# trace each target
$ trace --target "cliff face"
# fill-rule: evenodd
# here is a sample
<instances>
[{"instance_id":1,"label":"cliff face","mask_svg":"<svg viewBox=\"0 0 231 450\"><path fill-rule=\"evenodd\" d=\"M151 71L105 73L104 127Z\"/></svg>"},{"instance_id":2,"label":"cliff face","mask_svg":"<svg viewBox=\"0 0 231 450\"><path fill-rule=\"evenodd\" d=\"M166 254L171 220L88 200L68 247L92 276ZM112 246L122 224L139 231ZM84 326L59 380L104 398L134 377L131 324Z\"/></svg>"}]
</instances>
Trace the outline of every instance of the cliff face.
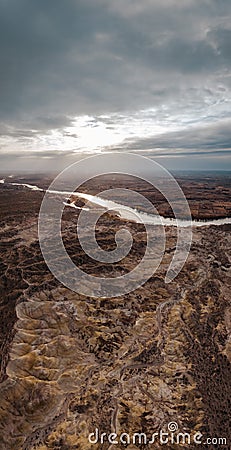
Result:
<instances>
[{"instance_id":1,"label":"cliff face","mask_svg":"<svg viewBox=\"0 0 231 450\"><path fill-rule=\"evenodd\" d=\"M228 443L219 448L230 448L231 430L230 424L231 328L230 285L230 226L198 228L194 230L192 248L184 268L175 280L167 286L164 282L166 268L171 259L175 243L175 230L167 228L167 250L162 264L156 273L144 286L125 296L111 299L96 299L81 296L63 287L54 279L43 261L37 239L36 218L28 217L17 226L15 221L2 224L1 255L3 275L1 279L2 297L9 291L14 297L6 297L1 306L5 312L8 300L12 317L4 316L4 340L0 409L1 449L7 450L84 449L110 449L114 447L104 438L102 443L89 443L88 435L98 429L102 433L126 433L131 436L138 431L150 436L161 429L166 430L169 422L176 422L182 432L194 433L201 431L204 437L226 437ZM114 244L114 233L121 223L118 218L105 216L98 228L98 240L105 249L112 249ZM70 227L63 231L73 259L88 266L74 240L74 231ZM129 224L137 238L136 246L141 253L145 242L142 228L137 224ZM136 442L126 446L120 442L115 448L163 448L159 443L143 445ZM106 267L89 263L89 272L102 275ZM169 449L186 448L186 444L169 443L163 447ZM192 445L188 448L218 448L214 445ZM129 271L129 259L125 267ZM114 269L121 270L119 264Z\"/></svg>"}]
</instances>

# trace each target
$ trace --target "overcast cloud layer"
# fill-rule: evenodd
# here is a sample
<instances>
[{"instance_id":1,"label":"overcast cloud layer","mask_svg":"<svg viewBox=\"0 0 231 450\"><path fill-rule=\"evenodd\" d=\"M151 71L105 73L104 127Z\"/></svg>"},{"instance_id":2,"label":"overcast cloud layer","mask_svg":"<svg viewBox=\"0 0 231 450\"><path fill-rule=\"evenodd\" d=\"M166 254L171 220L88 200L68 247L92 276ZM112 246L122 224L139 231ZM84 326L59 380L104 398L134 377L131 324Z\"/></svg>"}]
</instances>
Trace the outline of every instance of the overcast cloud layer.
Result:
<instances>
[{"instance_id":1,"label":"overcast cloud layer","mask_svg":"<svg viewBox=\"0 0 231 450\"><path fill-rule=\"evenodd\" d=\"M229 168L231 141L231 4L229 0L26 0L0 0L0 146L2 168L32 167L35 160L43 165L44 158L53 165L55 161L73 158L75 153L116 150L123 151L132 150L158 157L171 166L172 159L177 157L176 167L183 168Z\"/></svg>"}]
</instances>

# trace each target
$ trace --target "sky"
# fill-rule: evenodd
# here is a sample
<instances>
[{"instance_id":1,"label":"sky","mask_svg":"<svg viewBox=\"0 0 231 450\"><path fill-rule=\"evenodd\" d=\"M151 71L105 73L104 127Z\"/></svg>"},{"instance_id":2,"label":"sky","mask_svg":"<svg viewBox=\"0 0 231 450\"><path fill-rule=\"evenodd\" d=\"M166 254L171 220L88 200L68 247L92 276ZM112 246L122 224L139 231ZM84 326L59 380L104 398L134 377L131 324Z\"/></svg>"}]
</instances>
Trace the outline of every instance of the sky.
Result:
<instances>
[{"instance_id":1,"label":"sky","mask_svg":"<svg viewBox=\"0 0 231 450\"><path fill-rule=\"evenodd\" d=\"M2 170L38 170L61 169L83 156L110 151L135 152L153 158L169 169L231 170L231 8L231 0L19 0L0 0L0 165Z\"/></svg>"}]
</instances>

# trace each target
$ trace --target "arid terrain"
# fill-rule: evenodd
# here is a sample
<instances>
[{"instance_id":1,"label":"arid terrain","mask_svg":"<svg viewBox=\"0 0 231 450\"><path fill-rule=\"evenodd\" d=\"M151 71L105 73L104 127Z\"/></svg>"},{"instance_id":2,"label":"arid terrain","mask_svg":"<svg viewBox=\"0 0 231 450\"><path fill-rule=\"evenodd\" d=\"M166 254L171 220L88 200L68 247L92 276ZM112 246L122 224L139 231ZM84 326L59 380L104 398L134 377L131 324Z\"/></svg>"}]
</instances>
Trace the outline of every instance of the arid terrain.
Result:
<instances>
[{"instance_id":1,"label":"arid terrain","mask_svg":"<svg viewBox=\"0 0 231 450\"><path fill-rule=\"evenodd\" d=\"M43 260L38 240L37 221L43 193L10 184L14 182L35 184L43 188L48 187L50 179L28 176L23 179L15 177L0 186L0 263L1 319L0 450L62 450L161 449L231 449L231 317L230 286L231 282L230 237L231 225L194 227L191 250L183 269L172 283L165 284L164 278L176 246L176 228L166 227L167 244L163 261L155 274L140 288L123 296L109 299L88 297L72 292L55 279ZM147 238L143 225L121 220L115 215L105 213L98 223L96 233L98 243L107 251L115 248L115 233L122 225L130 230L134 238L134 245L128 256L121 262L108 265L93 261L85 255L78 242L76 231L77 210L66 207L63 218L63 241L69 254L77 265L95 276L116 276L130 271L143 256ZM193 218L198 219L231 217L231 177L190 177L179 178L180 184L189 202ZM203 437L200 444L176 442L160 443L157 438L155 443L128 442L115 445L109 443L106 437L94 444L87 437L97 429L102 433L128 434L143 433L150 437L161 429L166 431L170 422L177 422L180 432L193 436L200 431ZM172 213L167 203L160 195L141 183L136 189L151 200L162 215L168 218ZM105 178L96 180L81 190L94 194L111 186L112 180ZM113 180L113 185L135 188L134 179ZM207 438L227 440L217 444L207 444Z\"/></svg>"}]
</instances>

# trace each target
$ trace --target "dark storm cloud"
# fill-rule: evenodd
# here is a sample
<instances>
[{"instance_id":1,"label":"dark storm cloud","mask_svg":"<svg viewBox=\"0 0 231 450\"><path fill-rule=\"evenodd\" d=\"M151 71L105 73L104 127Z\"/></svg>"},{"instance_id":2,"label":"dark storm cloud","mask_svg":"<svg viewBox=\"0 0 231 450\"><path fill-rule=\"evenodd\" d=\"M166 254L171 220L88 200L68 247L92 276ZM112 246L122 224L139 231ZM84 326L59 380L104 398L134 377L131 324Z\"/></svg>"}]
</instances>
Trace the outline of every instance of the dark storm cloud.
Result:
<instances>
[{"instance_id":1,"label":"dark storm cloud","mask_svg":"<svg viewBox=\"0 0 231 450\"><path fill-rule=\"evenodd\" d=\"M125 141L122 150L153 151L153 155L167 156L171 155L192 156L196 154L225 156L231 147L230 118L231 56L231 0L58 0L0 0L0 127L1 149L4 159L12 162L12 167L16 167L20 160L27 161L30 168L30 159L55 162L61 167L64 158L58 142L52 141L46 150L46 138L52 137L52 130L57 130L68 142L64 153L68 159L74 158L73 148L69 150L69 141L75 138L78 151L78 129L66 130L76 116L86 114L91 117L80 126L93 131L101 120L109 131L125 126L136 112L150 108L156 111L140 115L140 122L150 121L166 130L180 129L146 138L139 138L136 128L139 118L134 120L134 130L129 134L138 137ZM14 152L14 143L20 150ZM109 115L100 119L101 114ZM37 138L37 146L32 146Z\"/></svg>"},{"instance_id":2,"label":"dark storm cloud","mask_svg":"<svg viewBox=\"0 0 231 450\"><path fill-rule=\"evenodd\" d=\"M93 19L97 22L98 8L92 4L89 14L87 4L69 0L65 2L58 0L53 1L35 0L13 0L5 1L1 0L0 29L0 42L1 64L0 80L1 88L1 113L8 118L17 117L28 119L27 112L32 112L41 125L41 116L44 123L53 125L50 115L57 117L57 112L74 113L72 95L78 97L84 77L81 61L81 53L85 51L94 32ZM75 54L71 55L72 50Z\"/></svg>"},{"instance_id":3,"label":"dark storm cloud","mask_svg":"<svg viewBox=\"0 0 231 450\"><path fill-rule=\"evenodd\" d=\"M0 18L0 43L1 65L0 78L1 92L0 99L2 120L19 121L25 126L30 117L30 125L40 129L42 121L45 128L63 126L74 115L149 106L154 101L160 103L179 95L183 84L200 83L200 77L211 77L211 72L230 67L230 30L222 21L224 17L228 18L231 12L231 4L224 1L187 1L183 2L175 1L139 1L67 0L0 0L1 11ZM57 115L61 120L56 122Z\"/></svg>"}]
</instances>

